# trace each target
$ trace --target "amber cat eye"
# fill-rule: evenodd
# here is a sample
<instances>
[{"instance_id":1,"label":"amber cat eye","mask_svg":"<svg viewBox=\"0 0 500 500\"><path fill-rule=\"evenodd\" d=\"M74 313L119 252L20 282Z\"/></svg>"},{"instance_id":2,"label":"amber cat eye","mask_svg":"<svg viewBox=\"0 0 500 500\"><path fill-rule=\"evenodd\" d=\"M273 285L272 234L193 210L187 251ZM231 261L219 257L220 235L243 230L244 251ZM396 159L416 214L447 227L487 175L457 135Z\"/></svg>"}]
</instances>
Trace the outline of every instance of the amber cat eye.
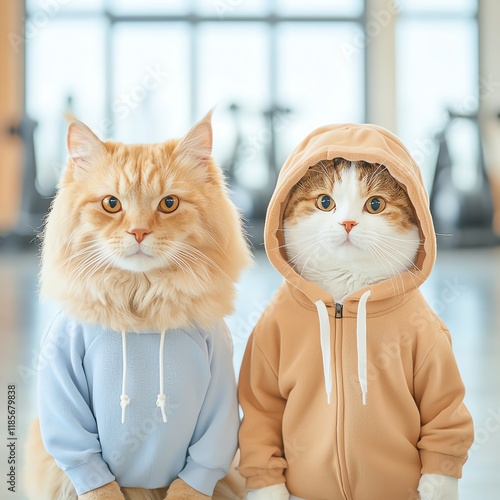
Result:
<instances>
[{"instance_id":1,"label":"amber cat eye","mask_svg":"<svg viewBox=\"0 0 500 500\"><path fill-rule=\"evenodd\" d=\"M372 214L377 214L381 212L385 209L386 205L386 203L384 199L380 197L376 196L372 196L374 197L369 198L365 204L365 207L368 212Z\"/></svg>"},{"instance_id":2,"label":"amber cat eye","mask_svg":"<svg viewBox=\"0 0 500 500\"><path fill-rule=\"evenodd\" d=\"M158 210L164 213L171 213L175 211L178 207L179 205L179 199L178 197L173 195L169 195L161 200L158 207Z\"/></svg>"},{"instance_id":3,"label":"amber cat eye","mask_svg":"<svg viewBox=\"0 0 500 500\"><path fill-rule=\"evenodd\" d=\"M324 195L319 195L316 200L316 207L321 210L327 212L333 210L334 207L335 209L335 202L329 195L323 194Z\"/></svg>"},{"instance_id":4,"label":"amber cat eye","mask_svg":"<svg viewBox=\"0 0 500 500\"><path fill-rule=\"evenodd\" d=\"M103 209L109 213L116 213L122 210L122 206L121 203L116 197L112 196L107 196L101 201Z\"/></svg>"}]
</instances>

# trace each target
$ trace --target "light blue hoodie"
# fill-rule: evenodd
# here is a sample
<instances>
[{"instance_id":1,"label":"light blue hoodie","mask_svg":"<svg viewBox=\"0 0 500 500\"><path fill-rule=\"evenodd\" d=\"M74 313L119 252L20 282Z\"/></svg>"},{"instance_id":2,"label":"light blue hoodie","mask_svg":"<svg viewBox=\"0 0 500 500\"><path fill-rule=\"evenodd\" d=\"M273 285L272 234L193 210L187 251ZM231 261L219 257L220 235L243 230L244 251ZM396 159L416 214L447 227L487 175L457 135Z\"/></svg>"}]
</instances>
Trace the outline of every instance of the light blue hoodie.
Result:
<instances>
[{"instance_id":1,"label":"light blue hoodie","mask_svg":"<svg viewBox=\"0 0 500 500\"><path fill-rule=\"evenodd\" d=\"M207 495L212 495L215 483L227 473L236 450L239 421L235 380L232 361L232 344L228 330L222 321L210 329L202 330L198 328L167 330L164 335L164 347L160 350L162 335L157 332L145 333L122 333L78 322L61 312L56 315L42 342L39 373L38 392L41 431L45 447L69 477L79 495L115 480L123 487L159 488L168 486L178 476L195 489ZM161 406L162 393L166 396L165 423Z\"/></svg>"}]
</instances>

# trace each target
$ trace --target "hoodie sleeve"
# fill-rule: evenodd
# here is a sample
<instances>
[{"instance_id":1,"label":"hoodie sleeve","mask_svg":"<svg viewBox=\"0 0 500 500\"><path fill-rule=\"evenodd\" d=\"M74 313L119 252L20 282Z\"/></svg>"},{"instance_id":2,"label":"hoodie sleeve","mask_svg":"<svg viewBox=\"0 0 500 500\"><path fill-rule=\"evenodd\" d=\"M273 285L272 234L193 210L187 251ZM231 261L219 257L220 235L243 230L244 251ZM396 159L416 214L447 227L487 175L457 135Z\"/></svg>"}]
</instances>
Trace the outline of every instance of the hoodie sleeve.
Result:
<instances>
[{"instance_id":1,"label":"hoodie sleeve","mask_svg":"<svg viewBox=\"0 0 500 500\"><path fill-rule=\"evenodd\" d=\"M115 478L102 458L96 422L90 407L89 390L83 364L85 349L83 335L79 328L59 314L53 322L42 342L39 361L38 388L38 402L41 433L44 445L49 454L53 456L57 464L69 477L79 495L112 482Z\"/></svg>"},{"instance_id":2,"label":"hoodie sleeve","mask_svg":"<svg viewBox=\"0 0 500 500\"><path fill-rule=\"evenodd\" d=\"M236 385L233 363L233 350L231 337L225 324L221 323L207 336L208 352L210 359L211 380L198 419L194 434L188 451L187 462L183 470L179 473L179 477L194 489L211 497L216 483L227 474L236 453L239 421Z\"/></svg>"},{"instance_id":3,"label":"hoodie sleeve","mask_svg":"<svg viewBox=\"0 0 500 500\"><path fill-rule=\"evenodd\" d=\"M414 378L415 398L420 411L421 419L421 433L417 446L419 450L422 466L421 474L431 473L460 478L462 474L462 468L467 458L467 452L473 441L473 428L472 419L463 402L465 391L452 350L451 339L448 331L441 326L438 331L434 343L422 362L416 369Z\"/></svg>"},{"instance_id":4,"label":"hoodie sleeve","mask_svg":"<svg viewBox=\"0 0 500 500\"><path fill-rule=\"evenodd\" d=\"M239 376L239 399L244 415L240 429L239 437L241 454L239 471L246 479L247 488L260 488L285 482L284 470L288 466L284 454L284 447L282 435L282 421L286 400L282 397L278 383L277 361L279 355L278 338L279 334L278 327L274 321L261 319L248 341ZM261 333L273 342L274 347L264 350L258 339Z\"/></svg>"}]
</instances>

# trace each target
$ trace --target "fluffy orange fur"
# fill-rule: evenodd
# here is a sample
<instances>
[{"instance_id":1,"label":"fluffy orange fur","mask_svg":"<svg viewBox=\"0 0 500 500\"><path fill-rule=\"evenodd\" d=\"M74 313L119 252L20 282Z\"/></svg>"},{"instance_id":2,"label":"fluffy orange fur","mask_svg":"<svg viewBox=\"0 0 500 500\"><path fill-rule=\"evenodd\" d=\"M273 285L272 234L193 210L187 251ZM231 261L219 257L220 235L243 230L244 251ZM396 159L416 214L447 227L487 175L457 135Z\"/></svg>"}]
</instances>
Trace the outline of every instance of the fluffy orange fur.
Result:
<instances>
[{"instance_id":1,"label":"fluffy orange fur","mask_svg":"<svg viewBox=\"0 0 500 500\"><path fill-rule=\"evenodd\" d=\"M244 237L238 212L228 197L223 175L211 156L212 132L209 114L180 139L152 145L127 145L115 142L102 142L81 122L74 121L69 125L68 144L70 159L46 223L42 241L41 296L59 301L67 312L83 322L98 324L119 331L160 331L192 325L209 326L232 311L236 280L242 270L250 261L250 253ZM44 448L36 420L28 438L25 484L29 497L41 500L72 500L77 498L71 483ZM154 264L141 254L137 259L146 262L145 269L127 269L125 247L135 243L133 230L138 228L147 230L148 248ZM220 483L213 496L220 499L243 498L244 487L233 468L234 477ZM127 500L159 500L165 498L166 488L155 490L124 488L123 493ZM168 195L180 199L178 209L169 214L161 212L158 205ZM121 201L122 211L110 213L103 208L102 199L112 195ZM168 493L168 498L194 498L181 491ZM120 491L110 485L110 494L120 499ZM107 492L95 498L108 498Z\"/></svg>"},{"instance_id":2,"label":"fluffy orange fur","mask_svg":"<svg viewBox=\"0 0 500 500\"><path fill-rule=\"evenodd\" d=\"M86 153L85 161L71 161L63 177L43 234L41 281L41 296L61 301L68 313L86 322L95 323L120 331L162 330L194 324L206 326L231 312L235 291L234 283L243 267L249 263L249 252L242 231L238 213L228 197L222 173L200 143L200 127L210 127L210 115L199 123L182 139L151 145L126 145L114 142L101 142L94 136L90 141L94 150ZM127 231L135 227L146 227L153 235L155 252L163 259L164 265L144 272L133 272L113 265ZM108 195L115 196L128 206L119 213L111 214L102 209L101 200ZM162 214L157 208L159 201L167 195L177 195L180 200L179 208L171 214ZM96 251L107 244L108 255L103 256Z\"/></svg>"}]
</instances>

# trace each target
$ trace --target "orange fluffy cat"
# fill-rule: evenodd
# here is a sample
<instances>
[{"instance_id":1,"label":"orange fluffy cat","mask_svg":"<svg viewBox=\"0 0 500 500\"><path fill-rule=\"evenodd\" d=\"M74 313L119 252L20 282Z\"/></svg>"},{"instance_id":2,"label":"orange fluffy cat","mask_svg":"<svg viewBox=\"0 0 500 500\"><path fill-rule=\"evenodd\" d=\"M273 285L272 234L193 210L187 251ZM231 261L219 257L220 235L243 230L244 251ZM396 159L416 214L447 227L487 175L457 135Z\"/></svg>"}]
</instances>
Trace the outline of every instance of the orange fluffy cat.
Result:
<instances>
[{"instance_id":1,"label":"orange fluffy cat","mask_svg":"<svg viewBox=\"0 0 500 500\"><path fill-rule=\"evenodd\" d=\"M238 415L231 340L222 318L232 311L236 279L250 258L237 211L228 198L222 172L212 160L211 113L180 139L152 145L126 145L115 142L102 142L82 123L73 119L68 128L69 163L63 177L43 234L41 281L42 296L59 302L60 309L43 337L41 349L51 360L39 369L38 393L39 419L34 424L29 438L26 482L29 499L46 500L183 499L238 498L238 484L220 481L227 474L237 446Z\"/></svg>"}]
</instances>

